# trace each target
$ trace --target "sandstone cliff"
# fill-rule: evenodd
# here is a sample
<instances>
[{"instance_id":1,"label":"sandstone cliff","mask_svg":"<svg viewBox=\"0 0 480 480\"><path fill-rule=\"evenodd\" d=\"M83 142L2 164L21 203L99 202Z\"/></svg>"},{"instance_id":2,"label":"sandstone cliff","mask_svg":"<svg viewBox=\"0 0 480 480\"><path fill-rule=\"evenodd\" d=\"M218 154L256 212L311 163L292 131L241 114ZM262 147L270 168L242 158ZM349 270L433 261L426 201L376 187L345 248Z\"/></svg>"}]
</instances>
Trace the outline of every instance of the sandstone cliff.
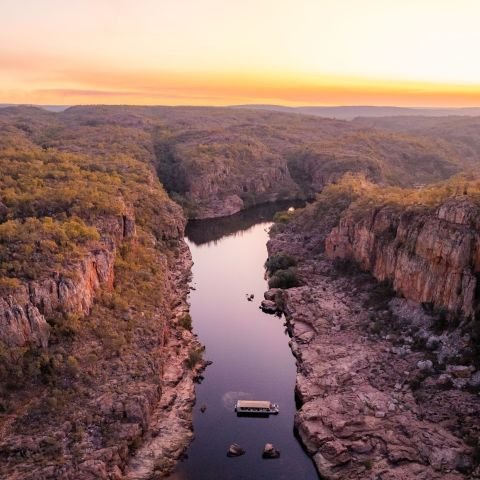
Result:
<instances>
[{"instance_id":1,"label":"sandstone cliff","mask_svg":"<svg viewBox=\"0 0 480 480\"><path fill-rule=\"evenodd\" d=\"M438 308L444 308L454 313L472 317L478 308L480 299L478 283L480 279L480 208L466 198L455 198L445 202L432 211L415 208L401 209L387 206L370 209L356 219L354 212L348 211L328 236L325 242L328 257L355 260L363 270L371 272L378 280L391 282L395 291L407 298L419 302L427 302Z\"/></svg>"},{"instance_id":2,"label":"sandstone cliff","mask_svg":"<svg viewBox=\"0 0 480 480\"><path fill-rule=\"evenodd\" d=\"M0 341L9 347L23 347L31 345L47 348L50 328L46 319L57 311L69 314L88 315L99 288L111 290L114 282L114 266L116 250L123 240L133 240L135 235L135 220L132 208L124 207L123 213L117 217L105 217L98 221L100 230L104 235L101 243L77 262L69 265L62 271L52 272L51 276L32 281L24 282L11 293L0 299Z\"/></svg>"},{"instance_id":3,"label":"sandstone cliff","mask_svg":"<svg viewBox=\"0 0 480 480\"><path fill-rule=\"evenodd\" d=\"M312 457L323 479L418 479L433 480L477 478L480 474L478 458L480 423L478 333L475 328L478 317L461 321L462 317L478 315L478 209L475 194L466 197L455 195L455 188L446 188L448 195L433 206L400 207L406 196L413 195L417 200L422 193L401 191L396 198L390 191L388 203L376 188L366 194L369 185L348 183L327 188L315 203L273 228L268 246L269 255L288 255L294 258L301 286L266 294L266 298L275 298L286 317L293 352L297 360L296 392L301 405L295 417L295 424L302 442ZM450 325L442 320L443 313L437 314L427 304L450 310ZM392 284L405 298L398 298L388 284ZM368 272L387 282L379 283Z\"/></svg>"},{"instance_id":4,"label":"sandstone cliff","mask_svg":"<svg viewBox=\"0 0 480 480\"><path fill-rule=\"evenodd\" d=\"M179 139L177 144L156 144L159 174L168 189L176 194L176 198L184 204L191 219L215 218L234 214L251 206L283 199L303 197L302 191L292 178L289 172L286 159L257 139L243 135L221 135L217 133L210 135L205 133L199 146L196 139Z\"/></svg>"},{"instance_id":5,"label":"sandstone cliff","mask_svg":"<svg viewBox=\"0 0 480 480\"><path fill-rule=\"evenodd\" d=\"M114 253L105 248L93 252L78 264L71 267L74 278L69 278L59 273L56 277L27 283L18 288L16 292L0 299L0 340L9 347L23 347L33 344L40 347L46 348L48 344L49 332L50 328L45 317L55 311L85 315L89 312L97 291L100 287L111 288L113 284L113 271Z\"/></svg>"}]
</instances>

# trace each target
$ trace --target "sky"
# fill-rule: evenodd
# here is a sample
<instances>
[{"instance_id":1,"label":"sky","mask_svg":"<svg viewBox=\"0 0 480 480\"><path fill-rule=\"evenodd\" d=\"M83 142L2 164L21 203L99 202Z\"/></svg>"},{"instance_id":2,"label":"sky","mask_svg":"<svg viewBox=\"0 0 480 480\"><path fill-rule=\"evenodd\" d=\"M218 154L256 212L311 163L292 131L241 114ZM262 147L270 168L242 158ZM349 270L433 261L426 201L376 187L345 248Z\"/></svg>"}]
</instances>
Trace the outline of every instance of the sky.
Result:
<instances>
[{"instance_id":1,"label":"sky","mask_svg":"<svg viewBox=\"0 0 480 480\"><path fill-rule=\"evenodd\" d=\"M0 0L0 103L89 104L225 105L251 103L270 103L290 105L480 106L480 63L477 58L480 47L480 0Z\"/></svg>"}]
</instances>

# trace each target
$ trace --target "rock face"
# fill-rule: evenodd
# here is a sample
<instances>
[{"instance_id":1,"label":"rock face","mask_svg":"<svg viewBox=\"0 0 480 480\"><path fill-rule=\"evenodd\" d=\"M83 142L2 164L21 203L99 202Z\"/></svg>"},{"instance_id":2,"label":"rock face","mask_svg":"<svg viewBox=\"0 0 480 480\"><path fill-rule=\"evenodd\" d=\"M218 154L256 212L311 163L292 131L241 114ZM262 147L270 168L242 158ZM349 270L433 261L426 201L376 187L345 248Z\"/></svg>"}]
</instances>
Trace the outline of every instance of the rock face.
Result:
<instances>
[{"instance_id":1,"label":"rock face","mask_svg":"<svg viewBox=\"0 0 480 480\"><path fill-rule=\"evenodd\" d=\"M48 344L49 332L50 329L45 319L38 309L38 308L28 301L20 303L17 297L10 295L0 299L0 339L7 347L18 346L24 346L31 343L37 346L45 348Z\"/></svg>"},{"instance_id":2,"label":"rock face","mask_svg":"<svg viewBox=\"0 0 480 480\"><path fill-rule=\"evenodd\" d=\"M20 425L24 421L22 408L12 416L11 422L1 418L2 440L0 444L0 476L7 478L19 474L26 479L48 478L111 479L149 479L156 475L165 475L171 471L193 437L192 410L195 400L194 379L205 366L203 361L190 368L187 361L192 349L201 350L201 346L193 334L179 325L179 320L188 310L187 299L192 262L188 247L182 239L184 219L177 207L175 223L169 231L164 224L164 235L170 239L170 259L158 255L156 267L165 269L165 302L149 311L149 325L154 326L147 336L140 331L136 350L120 359L111 358L98 369L83 366L100 376L105 369L105 378L95 385L93 374L87 395L78 411L65 418L58 414L59 420L41 430L28 429L27 433L10 425L14 418ZM137 244L135 219L131 210L126 209L124 214L116 217L104 217L98 227L102 239L100 246L61 273L20 285L13 294L0 298L0 341L9 349L40 347L47 356L54 348L58 358L70 358L74 369L77 361L56 344L48 345L50 329L46 319L59 312L78 315L81 321L95 321L95 315L88 317L94 307L95 297L101 292L107 295L113 290L115 258L119 247L133 248ZM144 312L130 310L128 314L119 312L118 321L131 321L133 315L142 318L141 325L147 324ZM94 412L97 425L85 434L83 412ZM69 444L71 438L82 438L72 460L71 453L61 443ZM47 466L35 460L49 455L48 449L58 451ZM84 346L80 340L75 352L80 359L84 348L93 346L88 340ZM102 427L111 436L108 445L103 439ZM141 358L144 363L138 371L131 367ZM51 393L40 390L38 397L47 399ZM155 238L146 237L152 243L151 248L155 253ZM92 417L87 417L87 422L92 422Z\"/></svg>"},{"instance_id":3,"label":"rock face","mask_svg":"<svg viewBox=\"0 0 480 480\"><path fill-rule=\"evenodd\" d=\"M318 245L326 234L314 222L311 231L293 224L273 235L268 244L269 255L288 253L298 260L298 273L305 286L284 290L282 304L291 338L291 349L297 360L296 394L302 406L296 414L295 424L302 442L311 456L322 478L329 479L447 480L477 478L480 472L467 438L475 437L480 428L480 402L477 395L467 390L476 378L472 368L461 365L449 366L445 356L457 359L457 348L465 341L453 332L436 336L424 326L434 324L421 307L404 299L386 299L373 293L378 286L374 278L364 272L340 273ZM369 235L370 243L358 243L363 237L358 234L354 224L346 222L329 236L328 254L333 257L333 246L339 246L335 251L345 252L345 258L358 252L358 258L375 265L376 254L381 255L380 237L386 242L386 225L380 230L385 236ZM431 224L440 228L452 228L458 241L472 230L464 224L452 224L438 211ZM387 211L374 220L380 224L381 217L388 226L392 218L400 222L401 218ZM436 234L439 253L446 246L446 239ZM417 350L413 344L430 342L431 350ZM390 254L407 255L397 243L397 250L391 247ZM422 223L413 218L418 234L424 232ZM389 235L390 243L397 237L398 227ZM413 235L404 218L403 231ZM360 245L378 246L372 250L362 249ZM365 221L361 233L368 234ZM422 261L413 255L410 262ZM466 263L467 269L473 270L472 263ZM445 261L446 252L438 260Z\"/></svg>"},{"instance_id":4,"label":"rock face","mask_svg":"<svg viewBox=\"0 0 480 480\"><path fill-rule=\"evenodd\" d=\"M206 366L207 362L202 360L192 368L186 367L186 361L192 349L200 350L201 346L196 337L189 330L177 331L168 331L166 336L163 354L165 356L162 371L161 383L162 387L160 398L157 391L156 401L151 404L142 444L129 459L124 478L131 480L149 480L153 478L162 478L168 475L174 468L178 460L185 451L193 438L193 424L192 411L195 401L194 380ZM189 291L189 282L191 278L191 268L193 264L187 245L183 242L182 253L177 262L177 266L173 272L173 286L178 297L176 305L172 313L174 317L172 323L177 322L189 309L186 299Z\"/></svg>"},{"instance_id":5,"label":"rock face","mask_svg":"<svg viewBox=\"0 0 480 480\"><path fill-rule=\"evenodd\" d=\"M193 218L198 219L204 219L227 216L234 214L246 208L244 202L237 194L227 195L220 199L217 195L206 195L206 198L202 198L203 193L201 192L192 193L188 195L188 199L197 206L196 209L196 213L192 215Z\"/></svg>"},{"instance_id":6,"label":"rock face","mask_svg":"<svg viewBox=\"0 0 480 480\"><path fill-rule=\"evenodd\" d=\"M260 159L251 165L255 170L248 175L243 172L233 172L226 164L218 165L214 172L204 172L200 178L197 174L188 180L189 188L186 197L195 207L190 218L201 219L220 217L234 214L250 206L281 199L301 197L301 192L290 176L286 165L275 159L275 163L280 165L264 165L265 159Z\"/></svg>"},{"instance_id":7,"label":"rock face","mask_svg":"<svg viewBox=\"0 0 480 480\"><path fill-rule=\"evenodd\" d=\"M136 233L134 210L122 202L125 211L119 216L104 216L96 227L102 234L102 245L91 252L76 263L68 266L63 273L55 272L51 277L23 283L11 294L0 299L0 341L9 347L23 347L31 344L45 348L48 344L49 328L46 318L54 312L72 313L83 316L89 313L96 295L99 289L111 290L114 282L114 265L117 246L124 241L134 241Z\"/></svg>"},{"instance_id":8,"label":"rock face","mask_svg":"<svg viewBox=\"0 0 480 480\"><path fill-rule=\"evenodd\" d=\"M115 244L111 241L107 241L104 246L93 251L87 256L68 268L68 272L58 273L51 278L47 278L22 284L14 293L0 299L0 341L10 347L21 347L31 344L43 347L47 347L49 334L49 327L45 317L56 311L84 315L88 314L93 303L96 293L100 287L110 289L113 285L113 268L115 257Z\"/></svg>"},{"instance_id":9,"label":"rock face","mask_svg":"<svg viewBox=\"0 0 480 480\"><path fill-rule=\"evenodd\" d=\"M435 212L403 211L387 207L368 211L358 220L347 213L340 221L339 225L332 230L325 243L326 253L331 258L349 259L357 262L362 270L370 272L379 280L386 280L392 283L395 290L407 298L419 302L428 302L439 308L445 308L452 312L472 316L480 301L478 285L480 280L480 209L467 200L451 200L438 207Z\"/></svg>"},{"instance_id":10,"label":"rock face","mask_svg":"<svg viewBox=\"0 0 480 480\"><path fill-rule=\"evenodd\" d=\"M190 134L186 136L181 135L177 144L159 143L154 146L159 165L159 175L167 189L183 196L188 210L189 217L193 219L201 219L221 217L233 214L251 206L280 199L291 199L301 197L301 190L290 175L286 159L278 152L252 136L235 133L223 133L215 131L209 135L204 133L193 141Z\"/></svg>"}]
</instances>

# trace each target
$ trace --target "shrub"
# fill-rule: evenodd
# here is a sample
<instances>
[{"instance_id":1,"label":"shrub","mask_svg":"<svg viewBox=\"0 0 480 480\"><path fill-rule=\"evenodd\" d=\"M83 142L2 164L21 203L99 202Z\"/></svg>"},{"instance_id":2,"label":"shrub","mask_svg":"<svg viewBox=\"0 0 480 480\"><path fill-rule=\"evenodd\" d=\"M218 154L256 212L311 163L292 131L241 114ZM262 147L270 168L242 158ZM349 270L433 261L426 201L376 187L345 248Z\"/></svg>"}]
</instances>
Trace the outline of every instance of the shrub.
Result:
<instances>
[{"instance_id":1,"label":"shrub","mask_svg":"<svg viewBox=\"0 0 480 480\"><path fill-rule=\"evenodd\" d=\"M285 270L277 270L273 276L269 279L268 284L269 288L278 288L287 289L301 285L295 268L291 267Z\"/></svg>"},{"instance_id":2,"label":"shrub","mask_svg":"<svg viewBox=\"0 0 480 480\"><path fill-rule=\"evenodd\" d=\"M284 224L288 223L291 219L292 218L292 214L290 212L286 211L279 211L274 215L273 222L276 223L280 223Z\"/></svg>"},{"instance_id":3,"label":"shrub","mask_svg":"<svg viewBox=\"0 0 480 480\"><path fill-rule=\"evenodd\" d=\"M179 319L178 324L183 329L191 331L192 329L192 319L190 314L189 313L186 313Z\"/></svg>"},{"instance_id":4,"label":"shrub","mask_svg":"<svg viewBox=\"0 0 480 480\"><path fill-rule=\"evenodd\" d=\"M52 332L58 337L71 338L75 337L80 328L81 315L72 313L64 312L55 312L50 314L47 321L52 328Z\"/></svg>"},{"instance_id":5,"label":"shrub","mask_svg":"<svg viewBox=\"0 0 480 480\"><path fill-rule=\"evenodd\" d=\"M3 277L1 278L0 279L0 296L1 296L14 292L19 286L20 288L21 283L17 278Z\"/></svg>"},{"instance_id":6,"label":"shrub","mask_svg":"<svg viewBox=\"0 0 480 480\"><path fill-rule=\"evenodd\" d=\"M440 308L442 309L439 309L437 314L435 317L434 329L437 333L441 333L447 329L448 325L448 310L444 308Z\"/></svg>"},{"instance_id":7,"label":"shrub","mask_svg":"<svg viewBox=\"0 0 480 480\"><path fill-rule=\"evenodd\" d=\"M202 359L203 352L202 349L192 349L190 351L186 362L189 369L193 369Z\"/></svg>"},{"instance_id":8,"label":"shrub","mask_svg":"<svg viewBox=\"0 0 480 480\"><path fill-rule=\"evenodd\" d=\"M294 267L297 263L295 259L291 256L287 254L279 254L271 256L267 259L265 263L265 267L270 275L274 274L277 270L285 270L290 267Z\"/></svg>"},{"instance_id":9,"label":"shrub","mask_svg":"<svg viewBox=\"0 0 480 480\"><path fill-rule=\"evenodd\" d=\"M373 467L373 460L371 459L365 459L363 462L363 464L366 469L367 470L371 470Z\"/></svg>"},{"instance_id":10,"label":"shrub","mask_svg":"<svg viewBox=\"0 0 480 480\"><path fill-rule=\"evenodd\" d=\"M68 372L72 375L76 375L79 371L79 365L78 361L73 355L69 355L67 358L66 363Z\"/></svg>"}]
</instances>

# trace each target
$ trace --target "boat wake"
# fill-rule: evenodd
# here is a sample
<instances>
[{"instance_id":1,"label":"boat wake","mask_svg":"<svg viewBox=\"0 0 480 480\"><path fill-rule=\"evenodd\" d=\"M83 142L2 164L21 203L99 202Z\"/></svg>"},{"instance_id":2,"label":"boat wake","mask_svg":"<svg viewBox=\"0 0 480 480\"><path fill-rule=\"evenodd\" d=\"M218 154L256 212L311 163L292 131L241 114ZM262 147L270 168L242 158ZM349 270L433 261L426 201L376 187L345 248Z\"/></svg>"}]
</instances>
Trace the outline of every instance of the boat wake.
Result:
<instances>
[{"instance_id":1,"label":"boat wake","mask_svg":"<svg viewBox=\"0 0 480 480\"><path fill-rule=\"evenodd\" d=\"M233 410L237 401L238 400L251 398L253 394L246 392L242 392L230 391L225 393L222 397L222 403L224 407L228 410L234 411Z\"/></svg>"}]
</instances>

